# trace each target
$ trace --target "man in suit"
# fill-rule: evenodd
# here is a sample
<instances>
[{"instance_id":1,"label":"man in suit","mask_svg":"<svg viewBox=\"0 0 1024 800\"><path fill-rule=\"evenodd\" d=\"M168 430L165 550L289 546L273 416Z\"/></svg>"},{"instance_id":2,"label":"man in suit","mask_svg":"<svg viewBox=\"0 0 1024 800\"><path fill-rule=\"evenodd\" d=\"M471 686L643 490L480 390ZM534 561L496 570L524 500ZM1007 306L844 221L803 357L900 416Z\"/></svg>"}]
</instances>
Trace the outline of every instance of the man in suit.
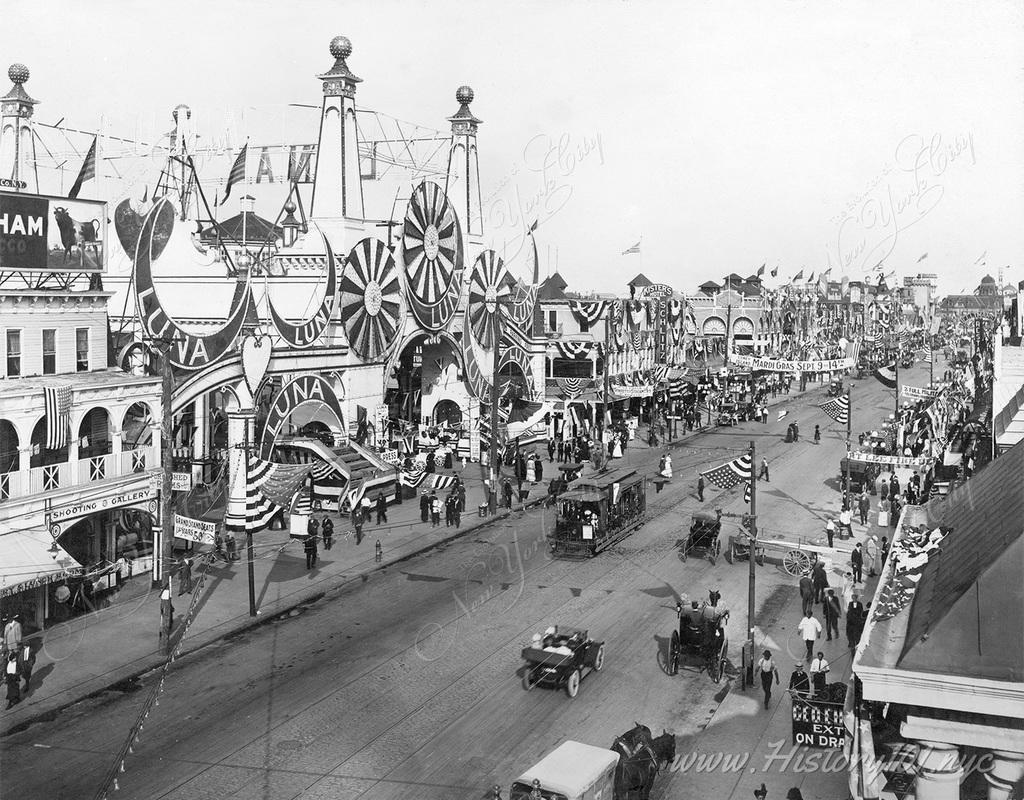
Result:
<instances>
[{"instance_id":1,"label":"man in suit","mask_svg":"<svg viewBox=\"0 0 1024 800\"><path fill-rule=\"evenodd\" d=\"M837 641L839 637L838 624L841 613L841 605L839 599L835 595L834 590L830 588L827 591L823 609L826 626L827 641L831 641L833 637L833 630Z\"/></svg>"},{"instance_id":2,"label":"man in suit","mask_svg":"<svg viewBox=\"0 0 1024 800\"><path fill-rule=\"evenodd\" d=\"M791 674L788 688L795 696L806 699L810 692L810 681L807 672L805 671L803 662L796 661L794 670Z\"/></svg>"},{"instance_id":3,"label":"man in suit","mask_svg":"<svg viewBox=\"0 0 1024 800\"><path fill-rule=\"evenodd\" d=\"M862 631L863 631L865 610L863 605L860 601L859 596L855 593L852 597L851 601L848 605L847 612L846 633L849 647L852 649L856 647L859 642Z\"/></svg>"},{"instance_id":4,"label":"man in suit","mask_svg":"<svg viewBox=\"0 0 1024 800\"><path fill-rule=\"evenodd\" d=\"M851 564L855 583L862 583L863 557L863 551L862 544L858 542L851 554Z\"/></svg>"},{"instance_id":5,"label":"man in suit","mask_svg":"<svg viewBox=\"0 0 1024 800\"><path fill-rule=\"evenodd\" d=\"M800 578L799 585L800 594L802 602L802 612L805 614L812 612L814 603L814 588L812 579L809 575L805 575Z\"/></svg>"}]
</instances>

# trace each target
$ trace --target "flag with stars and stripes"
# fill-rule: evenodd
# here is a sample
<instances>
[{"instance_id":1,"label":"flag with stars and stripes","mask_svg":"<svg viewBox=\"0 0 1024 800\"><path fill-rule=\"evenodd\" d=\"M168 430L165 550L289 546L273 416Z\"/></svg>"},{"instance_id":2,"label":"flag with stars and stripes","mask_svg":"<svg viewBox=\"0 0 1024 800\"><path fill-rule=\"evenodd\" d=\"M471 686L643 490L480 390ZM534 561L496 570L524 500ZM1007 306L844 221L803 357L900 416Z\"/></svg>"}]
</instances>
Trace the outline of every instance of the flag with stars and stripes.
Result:
<instances>
[{"instance_id":1,"label":"flag with stars and stripes","mask_svg":"<svg viewBox=\"0 0 1024 800\"><path fill-rule=\"evenodd\" d=\"M753 476L751 455L748 453L740 457L724 464L701 473L707 482L724 489L728 489L743 481L749 482Z\"/></svg>"},{"instance_id":2,"label":"flag with stars and stripes","mask_svg":"<svg viewBox=\"0 0 1024 800\"><path fill-rule=\"evenodd\" d=\"M744 493L744 502L749 504L751 500L752 490L752 482L748 480L745 482Z\"/></svg>"},{"instance_id":3,"label":"flag with stars and stripes","mask_svg":"<svg viewBox=\"0 0 1024 800\"><path fill-rule=\"evenodd\" d=\"M923 363L931 364L933 360L933 355L931 349L925 349L923 357Z\"/></svg>"},{"instance_id":4,"label":"flag with stars and stripes","mask_svg":"<svg viewBox=\"0 0 1024 800\"><path fill-rule=\"evenodd\" d=\"M849 399L848 395L843 395L835 399L830 400L819 407L830 417L840 424L845 426L849 421Z\"/></svg>"},{"instance_id":5,"label":"flag with stars and stripes","mask_svg":"<svg viewBox=\"0 0 1024 800\"><path fill-rule=\"evenodd\" d=\"M46 430L46 448L52 450L58 450L66 446L69 440L70 412L72 401L72 392L71 383L44 387Z\"/></svg>"}]
</instances>

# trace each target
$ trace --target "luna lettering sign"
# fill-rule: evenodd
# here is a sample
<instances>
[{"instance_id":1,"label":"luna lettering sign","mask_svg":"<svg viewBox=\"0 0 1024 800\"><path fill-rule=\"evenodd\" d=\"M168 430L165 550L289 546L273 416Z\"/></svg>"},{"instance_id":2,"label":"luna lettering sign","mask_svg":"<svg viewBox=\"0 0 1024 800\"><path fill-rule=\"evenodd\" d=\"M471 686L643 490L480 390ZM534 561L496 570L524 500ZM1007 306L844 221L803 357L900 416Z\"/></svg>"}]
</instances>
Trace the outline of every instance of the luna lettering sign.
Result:
<instances>
[{"instance_id":1,"label":"luna lettering sign","mask_svg":"<svg viewBox=\"0 0 1024 800\"><path fill-rule=\"evenodd\" d=\"M146 216L138 240L139 245L135 255L135 281L138 312L148 334L153 338L171 340L170 361L176 367L186 370L199 370L220 359L234 345L252 304L248 274L240 274L237 278L227 323L217 332L203 336L186 332L162 307L153 282L152 269L154 232L158 217L164 216L160 226L173 225L174 208L166 198L162 198Z\"/></svg>"},{"instance_id":2,"label":"luna lettering sign","mask_svg":"<svg viewBox=\"0 0 1024 800\"><path fill-rule=\"evenodd\" d=\"M328 268L325 295L318 310L312 317L298 325L289 324L276 310L268 292L267 297L270 314L275 327L284 340L294 348L303 348L310 347L322 336L333 314L337 297L336 264L334 253L326 237L321 234L327 255Z\"/></svg>"},{"instance_id":3,"label":"luna lettering sign","mask_svg":"<svg viewBox=\"0 0 1024 800\"><path fill-rule=\"evenodd\" d=\"M855 365L852 357L846 357L838 359L803 360L789 360L775 359L739 354L730 354L730 362L736 366L759 370L779 372L832 372L851 368Z\"/></svg>"},{"instance_id":4,"label":"luna lettering sign","mask_svg":"<svg viewBox=\"0 0 1024 800\"><path fill-rule=\"evenodd\" d=\"M317 403L327 407L335 416L339 429L344 430L342 410L337 396L329 382L320 375L301 375L284 385L274 400L269 411L261 443L261 457L266 460L270 460L277 437L283 424L299 406L308 403Z\"/></svg>"}]
</instances>

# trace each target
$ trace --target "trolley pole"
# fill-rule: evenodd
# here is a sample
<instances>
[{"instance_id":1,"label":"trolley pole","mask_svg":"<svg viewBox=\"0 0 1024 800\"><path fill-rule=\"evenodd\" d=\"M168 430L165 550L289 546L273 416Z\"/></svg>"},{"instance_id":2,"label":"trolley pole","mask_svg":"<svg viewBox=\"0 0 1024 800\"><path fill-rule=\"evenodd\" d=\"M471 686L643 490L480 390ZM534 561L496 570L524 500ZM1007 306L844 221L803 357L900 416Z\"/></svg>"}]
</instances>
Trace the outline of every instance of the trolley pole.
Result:
<instances>
[{"instance_id":1,"label":"trolley pole","mask_svg":"<svg viewBox=\"0 0 1024 800\"><path fill-rule=\"evenodd\" d=\"M758 477L756 458L755 442L751 439L750 444L751 470L750 522L750 535L748 585L747 631L746 646L749 662L744 668L751 670L751 679L752 673L754 646L755 614L756 579L755 567L757 544L757 492L756 488Z\"/></svg>"},{"instance_id":2,"label":"trolley pole","mask_svg":"<svg viewBox=\"0 0 1024 800\"><path fill-rule=\"evenodd\" d=\"M170 354L172 343L168 340L162 340L160 344L162 381L161 386L162 417L161 422L161 489L160 493L161 535L160 572L162 589L170 598L171 590L170 570L173 559L173 495L172 484L173 462L173 426L172 407L173 379ZM160 632L166 636L165 643L167 653L171 652L171 633L173 625L173 614L170 610L171 604L168 600L166 620L161 614L161 626L166 625L166 629Z\"/></svg>"}]
</instances>

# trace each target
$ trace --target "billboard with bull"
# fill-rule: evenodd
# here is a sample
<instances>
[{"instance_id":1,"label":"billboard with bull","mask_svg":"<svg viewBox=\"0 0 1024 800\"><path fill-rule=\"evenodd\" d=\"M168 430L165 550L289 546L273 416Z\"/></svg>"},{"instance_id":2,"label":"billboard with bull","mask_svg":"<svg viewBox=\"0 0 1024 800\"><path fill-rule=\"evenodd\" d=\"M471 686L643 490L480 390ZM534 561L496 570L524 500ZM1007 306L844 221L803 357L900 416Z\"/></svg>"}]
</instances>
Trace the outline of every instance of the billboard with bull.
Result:
<instances>
[{"instance_id":1,"label":"billboard with bull","mask_svg":"<svg viewBox=\"0 0 1024 800\"><path fill-rule=\"evenodd\" d=\"M104 270L106 255L106 203L101 202L13 192L0 192L0 270L62 272L100 271Z\"/></svg>"}]
</instances>

